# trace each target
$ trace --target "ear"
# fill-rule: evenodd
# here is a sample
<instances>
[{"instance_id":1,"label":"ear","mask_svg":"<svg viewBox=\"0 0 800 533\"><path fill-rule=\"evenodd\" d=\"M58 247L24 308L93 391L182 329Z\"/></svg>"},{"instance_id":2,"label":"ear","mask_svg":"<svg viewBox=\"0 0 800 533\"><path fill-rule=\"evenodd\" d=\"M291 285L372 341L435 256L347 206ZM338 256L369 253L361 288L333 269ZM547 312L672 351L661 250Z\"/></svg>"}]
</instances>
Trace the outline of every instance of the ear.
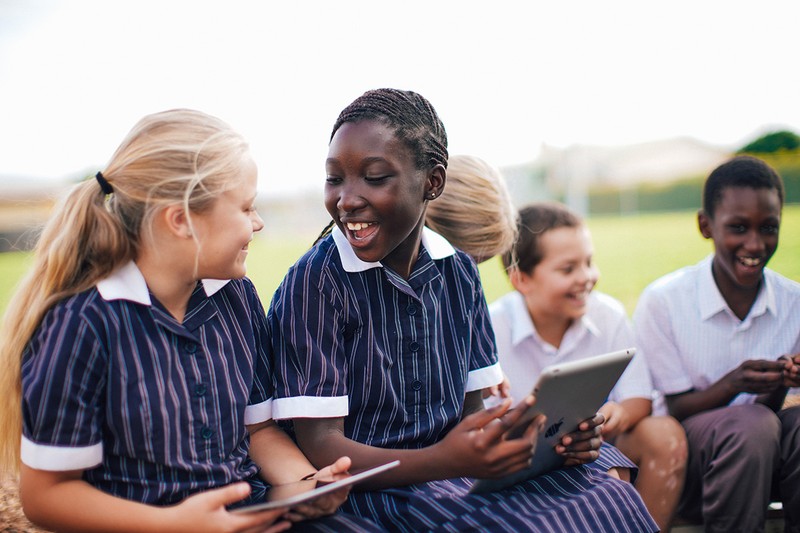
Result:
<instances>
[{"instance_id":1,"label":"ear","mask_svg":"<svg viewBox=\"0 0 800 533\"><path fill-rule=\"evenodd\" d=\"M526 294L526 291L530 277L529 275L522 271L517 267L513 266L509 267L508 274L510 282L514 289L523 294Z\"/></svg>"},{"instance_id":2,"label":"ear","mask_svg":"<svg viewBox=\"0 0 800 533\"><path fill-rule=\"evenodd\" d=\"M164 224L165 228L168 232L176 237L183 239L192 238L193 236L192 228L184 208L178 205L171 205L164 208L160 215Z\"/></svg>"},{"instance_id":3,"label":"ear","mask_svg":"<svg viewBox=\"0 0 800 533\"><path fill-rule=\"evenodd\" d=\"M700 209L697 215L699 229L702 236L707 239L713 238L713 233L711 227L711 219L704 210Z\"/></svg>"},{"instance_id":4,"label":"ear","mask_svg":"<svg viewBox=\"0 0 800 533\"><path fill-rule=\"evenodd\" d=\"M424 200L432 200L440 196L444 190L446 179L446 170L444 166L440 164L436 164L429 172L425 192Z\"/></svg>"}]
</instances>

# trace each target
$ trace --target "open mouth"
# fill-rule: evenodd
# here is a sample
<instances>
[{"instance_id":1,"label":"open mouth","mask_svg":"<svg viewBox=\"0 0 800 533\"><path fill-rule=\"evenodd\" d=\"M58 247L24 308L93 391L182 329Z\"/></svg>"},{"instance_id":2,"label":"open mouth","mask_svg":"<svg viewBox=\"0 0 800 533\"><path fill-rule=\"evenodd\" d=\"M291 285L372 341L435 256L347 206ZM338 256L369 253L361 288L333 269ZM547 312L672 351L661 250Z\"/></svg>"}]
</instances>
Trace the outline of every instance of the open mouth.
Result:
<instances>
[{"instance_id":1,"label":"open mouth","mask_svg":"<svg viewBox=\"0 0 800 533\"><path fill-rule=\"evenodd\" d=\"M763 257L755 257L737 256L737 261L741 264L746 267L753 268L761 266L763 263Z\"/></svg>"},{"instance_id":2,"label":"open mouth","mask_svg":"<svg viewBox=\"0 0 800 533\"><path fill-rule=\"evenodd\" d=\"M360 241L368 238L374 234L378 230L378 225L373 222L347 222L345 225L351 238L356 241Z\"/></svg>"}]
</instances>

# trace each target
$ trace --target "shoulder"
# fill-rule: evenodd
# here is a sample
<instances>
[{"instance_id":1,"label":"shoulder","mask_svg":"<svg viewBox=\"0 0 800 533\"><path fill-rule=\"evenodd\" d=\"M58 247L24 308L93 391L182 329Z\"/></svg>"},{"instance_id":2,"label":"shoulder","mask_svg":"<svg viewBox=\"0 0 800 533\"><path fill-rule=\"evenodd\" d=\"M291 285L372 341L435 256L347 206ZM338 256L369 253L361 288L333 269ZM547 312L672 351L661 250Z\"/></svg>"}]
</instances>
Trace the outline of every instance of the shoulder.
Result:
<instances>
[{"instance_id":1,"label":"shoulder","mask_svg":"<svg viewBox=\"0 0 800 533\"><path fill-rule=\"evenodd\" d=\"M589 306L590 312L593 310L608 315L626 317L627 313L622 302L605 293L595 290L590 294L589 301Z\"/></svg>"},{"instance_id":2,"label":"shoulder","mask_svg":"<svg viewBox=\"0 0 800 533\"><path fill-rule=\"evenodd\" d=\"M764 275L768 282L781 292L796 295L800 294L800 283L784 276L768 268L765 268Z\"/></svg>"},{"instance_id":3,"label":"shoulder","mask_svg":"<svg viewBox=\"0 0 800 533\"><path fill-rule=\"evenodd\" d=\"M642 293L642 297L649 297L687 291L695 292L701 274L705 268L710 270L710 258L707 258L696 264L680 268L657 279L648 285Z\"/></svg>"}]
</instances>

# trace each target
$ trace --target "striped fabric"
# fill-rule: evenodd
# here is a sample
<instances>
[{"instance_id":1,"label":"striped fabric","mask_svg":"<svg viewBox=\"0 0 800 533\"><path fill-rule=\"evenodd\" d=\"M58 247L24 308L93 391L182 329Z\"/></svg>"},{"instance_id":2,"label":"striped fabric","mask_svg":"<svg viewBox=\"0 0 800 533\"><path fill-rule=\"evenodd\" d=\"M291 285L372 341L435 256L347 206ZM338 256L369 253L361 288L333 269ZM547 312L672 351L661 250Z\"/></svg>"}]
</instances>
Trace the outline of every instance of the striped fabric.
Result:
<instances>
[{"instance_id":1,"label":"striped fabric","mask_svg":"<svg viewBox=\"0 0 800 533\"><path fill-rule=\"evenodd\" d=\"M268 318L272 333L276 383L273 415L277 418L312 417L345 417L345 435L358 442L384 448L422 448L440 441L459 420L466 393L500 382L501 376L496 360L493 335L476 265L466 254L454 250L443 238L426 229L418 260L407 282L377 263L361 263L337 230L305 255L291 269L274 296ZM657 529L632 485L613 479L597 467L582 466L557 472L494 494L467 495L471 481L464 479L445 480L370 492L352 492L344 510L373 520L390 531L653 531ZM633 466L620 455L605 461L616 466Z\"/></svg>"},{"instance_id":2,"label":"striped fabric","mask_svg":"<svg viewBox=\"0 0 800 533\"><path fill-rule=\"evenodd\" d=\"M150 294L139 270L132 262L92 289L57 303L46 315L27 348L22 366L24 423L21 459L30 467L45 470L85 469L84 479L101 490L127 499L154 504L172 504L199 490L255 476L258 467L247 457L248 441L244 424L270 419L271 387L263 378L270 375L267 332L263 309L249 280L224 282L207 280L197 286L190 300L184 322L179 324Z\"/></svg>"},{"instance_id":3,"label":"striped fabric","mask_svg":"<svg viewBox=\"0 0 800 533\"><path fill-rule=\"evenodd\" d=\"M638 345L647 359L655 387L667 395L680 393L691 389L704 390L747 359L775 359L784 354L800 353L800 285L768 269L764 270L764 284L747 317L741 321L731 312L714 281L711 267L712 257L708 257L696 265L683 268L652 283L641 295L634 314L634 321ZM742 393L731 404L753 403L754 395Z\"/></svg>"}]
</instances>

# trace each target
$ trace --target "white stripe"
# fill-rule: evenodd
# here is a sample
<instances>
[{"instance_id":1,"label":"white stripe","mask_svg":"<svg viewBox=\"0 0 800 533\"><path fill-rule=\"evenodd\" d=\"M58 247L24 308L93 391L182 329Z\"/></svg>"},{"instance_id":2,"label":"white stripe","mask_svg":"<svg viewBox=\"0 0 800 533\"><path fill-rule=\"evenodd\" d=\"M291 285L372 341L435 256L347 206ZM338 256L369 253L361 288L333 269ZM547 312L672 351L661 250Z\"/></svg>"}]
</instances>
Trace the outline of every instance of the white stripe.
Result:
<instances>
[{"instance_id":1,"label":"white stripe","mask_svg":"<svg viewBox=\"0 0 800 533\"><path fill-rule=\"evenodd\" d=\"M69 447L38 444L23 436L21 440L21 460L28 466L35 469L49 471L60 471L83 470L92 468L102 463L103 455L103 447L102 442L88 447Z\"/></svg>"},{"instance_id":2,"label":"white stripe","mask_svg":"<svg viewBox=\"0 0 800 533\"><path fill-rule=\"evenodd\" d=\"M349 411L347 396L331 397L322 397L300 396L298 397L280 398L273 400L273 418L277 420L279 419L302 418L335 418L347 416Z\"/></svg>"},{"instance_id":3,"label":"white stripe","mask_svg":"<svg viewBox=\"0 0 800 533\"><path fill-rule=\"evenodd\" d=\"M266 421L272 419L272 399L267 399L269 400L256 404L246 406L244 417L244 423L247 425L254 424Z\"/></svg>"},{"instance_id":4,"label":"white stripe","mask_svg":"<svg viewBox=\"0 0 800 533\"><path fill-rule=\"evenodd\" d=\"M499 384L503 381L503 374L499 362L493 365L470 371L468 375L468 378L466 386L466 392L469 392L486 388Z\"/></svg>"}]
</instances>

